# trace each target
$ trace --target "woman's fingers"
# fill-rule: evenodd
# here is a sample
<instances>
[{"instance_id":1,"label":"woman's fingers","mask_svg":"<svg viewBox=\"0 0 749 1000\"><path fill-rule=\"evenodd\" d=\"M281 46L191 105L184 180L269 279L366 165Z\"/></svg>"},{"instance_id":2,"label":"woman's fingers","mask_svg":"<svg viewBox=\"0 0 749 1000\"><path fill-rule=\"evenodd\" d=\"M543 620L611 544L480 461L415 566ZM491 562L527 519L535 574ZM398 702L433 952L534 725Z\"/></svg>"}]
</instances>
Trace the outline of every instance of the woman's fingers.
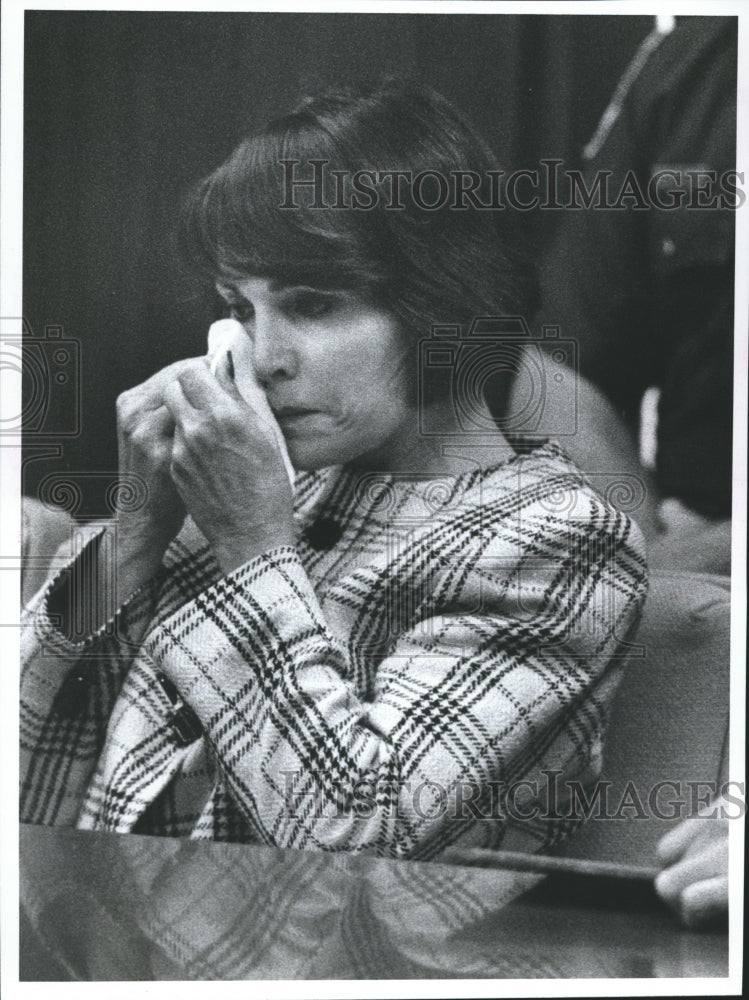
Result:
<instances>
[{"instance_id":1,"label":"woman's fingers","mask_svg":"<svg viewBox=\"0 0 749 1000\"><path fill-rule=\"evenodd\" d=\"M172 433L174 423L173 417L165 406L164 393L168 386L173 384L179 373L195 363L195 358L181 361L162 369L145 382L121 394L117 400L117 415L118 431L121 443L128 439L139 439L145 446L148 434Z\"/></svg>"},{"instance_id":2,"label":"woman's fingers","mask_svg":"<svg viewBox=\"0 0 749 1000\"><path fill-rule=\"evenodd\" d=\"M193 408L187 399L183 387L182 382L178 379L174 379L163 388L163 404L176 426L180 426Z\"/></svg>"},{"instance_id":3,"label":"woman's fingers","mask_svg":"<svg viewBox=\"0 0 749 1000\"><path fill-rule=\"evenodd\" d=\"M226 395L240 402L241 399L229 376L224 364L219 364L219 371L214 375L211 370L207 359L201 359L201 363L184 370L178 374L176 381L180 386L184 400L192 408L203 411L212 410L221 402L226 402Z\"/></svg>"},{"instance_id":4,"label":"woman's fingers","mask_svg":"<svg viewBox=\"0 0 749 1000\"><path fill-rule=\"evenodd\" d=\"M171 438L174 432L174 420L168 408L163 404L143 412L136 429L141 438L155 442L162 439Z\"/></svg>"},{"instance_id":5,"label":"woman's fingers","mask_svg":"<svg viewBox=\"0 0 749 1000\"><path fill-rule=\"evenodd\" d=\"M228 399L226 394L215 378L205 366L202 372L192 370L181 375L166 386L163 393L164 405L175 425L175 445L201 448L218 446L219 439L231 436L239 423L249 430L248 412L240 397L235 401ZM244 413L238 410L236 402L242 404Z\"/></svg>"},{"instance_id":6,"label":"woman's fingers","mask_svg":"<svg viewBox=\"0 0 749 1000\"><path fill-rule=\"evenodd\" d=\"M190 358L177 361L156 372L144 382L123 393L118 401L123 400L130 403L141 413L161 406L164 388L172 382L184 371L204 362L202 358Z\"/></svg>"},{"instance_id":7,"label":"woman's fingers","mask_svg":"<svg viewBox=\"0 0 749 1000\"><path fill-rule=\"evenodd\" d=\"M135 546L137 551L154 554L160 558L169 542L179 530L185 515L184 506L174 486L169 472L175 428L175 422L170 412L163 404L163 397L141 387L128 393L126 399L118 401L119 471L139 476L146 488L145 501L139 508L122 513L119 518L122 553Z\"/></svg>"}]
</instances>

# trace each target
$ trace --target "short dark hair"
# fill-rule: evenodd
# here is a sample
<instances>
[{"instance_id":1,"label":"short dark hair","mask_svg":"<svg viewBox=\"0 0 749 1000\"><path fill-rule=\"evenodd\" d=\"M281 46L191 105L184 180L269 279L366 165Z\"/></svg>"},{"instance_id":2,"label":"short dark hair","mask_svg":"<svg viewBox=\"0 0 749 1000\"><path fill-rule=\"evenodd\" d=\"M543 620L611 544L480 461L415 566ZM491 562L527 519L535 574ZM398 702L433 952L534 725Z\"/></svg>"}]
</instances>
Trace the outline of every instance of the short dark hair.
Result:
<instances>
[{"instance_id":1,"label":"short dark hair","mask_svg":"<svg viewBox=\"0 0 749 1000\"><path fill-rule=\"evenodd\" d=\"M517 314L526 304L529 271L518 251L507 212L472 207L426 210L407 197L401 209L387 208L390 187L370 210L311 207L312 193L296 208L280 208L286 198L283 161L296 161L295 177L311 175L310 160L327 160L325 205L331 206L336 196L332 189L332 170L343 171L348 179L359 171L436 171L446 177L457 171L472 171L481 177L484 189L497 166L487 146L451 104L430 88L392 77L371 87L328 90L303 100L291 113L272 121L243 141L226 162L197 186L186 205L180 236L186 251L213 279L247 274L309 284L353 288L393 313L414 337L428 336L432 323L467 325L475 316Z\"/></svg>"}]
</instances>

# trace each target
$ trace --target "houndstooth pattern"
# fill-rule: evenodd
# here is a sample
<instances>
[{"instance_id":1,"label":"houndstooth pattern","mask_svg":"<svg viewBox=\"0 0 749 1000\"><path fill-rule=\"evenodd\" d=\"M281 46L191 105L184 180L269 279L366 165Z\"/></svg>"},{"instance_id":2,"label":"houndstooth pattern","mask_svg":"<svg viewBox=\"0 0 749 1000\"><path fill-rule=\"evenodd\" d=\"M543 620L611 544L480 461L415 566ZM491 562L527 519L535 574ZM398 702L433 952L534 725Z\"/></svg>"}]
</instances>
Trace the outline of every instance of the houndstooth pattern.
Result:
<instances>
[{"instance_id":1,"label":"houndstooth pattern","mask_svg":"<svg viewBox=\"0 0 749 1000\"><path fill-rule=\"evenodd\" d=\"M25 822L252 842L316 850L372 851L383 856L431 858L453 843L533 849L548 845L567 831L564 819L519 820L501 808L503 789L550 771L587 783L598 773L607 709L647 587L642 540L632 521L603 502L554 443L492 468L443 479L360 476L351 470L332 469L298 476L296 506L299 543L268 552L222 577L199 530L188 520L167 554L161 573L129 600L107 626L74 645L49 620L46 588L25 615L21 713L22 818ZM202 737L181 747L169 719L170 705L156 674L167 675L201 722ZM305 540L304 529L323 518L335 518L344 534L329 551L317 551ZM66 684L78 691L76 712L64 711ZM489 792L500 797L494 821L483 810Z\"/></svg>"}]
</instances>

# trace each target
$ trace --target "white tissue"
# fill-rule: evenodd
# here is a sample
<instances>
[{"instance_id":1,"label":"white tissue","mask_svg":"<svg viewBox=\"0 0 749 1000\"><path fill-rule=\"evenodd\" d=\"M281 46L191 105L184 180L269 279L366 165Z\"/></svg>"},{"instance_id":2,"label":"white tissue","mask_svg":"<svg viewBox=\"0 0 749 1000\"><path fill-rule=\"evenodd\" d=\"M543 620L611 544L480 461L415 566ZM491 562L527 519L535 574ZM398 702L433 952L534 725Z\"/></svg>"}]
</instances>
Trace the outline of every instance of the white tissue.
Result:
<instances>
[{"instance_id":1,"label":"white tissue","mask_svg":"<svg viewBox=\"0 0 749 1000\"><path fill-rule=\"evenodd\" d=\"M252 362L252 352L251 343L241 323L232 318L224 318L213 323L208 332L208 355L211 371L215 374L219 367L225 363L226 352L231 351L234 368L235 383L240 394L257 415L273 429L290 482L294 483L295 473L290 460L283 435L268 403L265 393L257 380Z\"/></svg>"}]
</instances>

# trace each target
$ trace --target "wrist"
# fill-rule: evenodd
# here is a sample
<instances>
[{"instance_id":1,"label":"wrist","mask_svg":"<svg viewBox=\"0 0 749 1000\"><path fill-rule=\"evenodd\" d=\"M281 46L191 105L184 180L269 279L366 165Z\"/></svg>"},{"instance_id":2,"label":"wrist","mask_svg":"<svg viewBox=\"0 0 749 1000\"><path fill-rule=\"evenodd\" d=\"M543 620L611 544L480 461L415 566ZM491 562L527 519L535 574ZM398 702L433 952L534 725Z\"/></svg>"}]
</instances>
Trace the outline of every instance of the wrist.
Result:
<instances>
[{"instance_id":1,"label":"wrist","mask_svg":"<svg viewBox=\"0 0 749 1000\"><path fill-rule=\"evenodd\" d=\"M133 519L120 515L113 524L113 529L116 533L116 545L118 553L124 558L140 557L152 554L160 560L172 540L179 532L182 524L176 522L166 525L149 520Z\"/></svg>"},{"instance_id":2,"label":"wrist","mask_svg":"<svg viewBox=\"0 0 749 1000\"><path fill-rule=\"evenodd\" d=\"M295 546L296 540L293 528L275 528L265 532L254 533L250 536L225 538L212 544L214 555L223 574L227 575L239 567L263 554L284 546Z\"/></svg>"},{"instance_id":3,"label":"wrist","mask_svg":"<svg viewBox=\"0 0 749 1000\"><path fill-rule=\"evenodd\" d=\"M111 544L111 556L114 562L114 571L118 595L121 603L151 578L158 570L174 534L138 526L126 525L119 521L110 528Z\"/></svg>"}]
</instances>

